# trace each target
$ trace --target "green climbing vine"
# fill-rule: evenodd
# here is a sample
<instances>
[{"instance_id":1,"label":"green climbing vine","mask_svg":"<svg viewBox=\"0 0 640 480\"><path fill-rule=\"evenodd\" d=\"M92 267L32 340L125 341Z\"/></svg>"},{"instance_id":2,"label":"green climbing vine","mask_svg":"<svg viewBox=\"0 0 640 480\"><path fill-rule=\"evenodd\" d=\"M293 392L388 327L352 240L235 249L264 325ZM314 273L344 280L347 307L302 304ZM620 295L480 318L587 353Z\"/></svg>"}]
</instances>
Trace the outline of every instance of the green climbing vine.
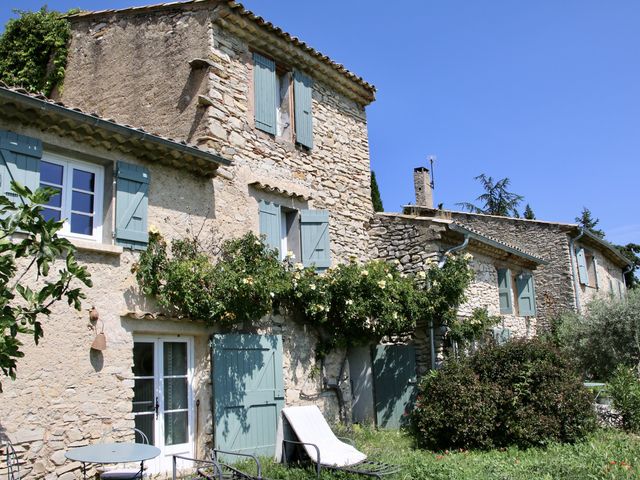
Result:
<instances>
[{"instance_id":1,"label":"green climbing vine","mask_svg":"<svg viewBox=\"0 0 640 480\"><path fill-rule=\"evenodd\" d=\"M473 277L468 255L452 255L442 267L432 260L417 274L406 275L399 268L399 264L375 260L363 263L354 259L319 273L313 268L297 263L291 254L283 261L254 234L249 233L240 238L225 242L215 256L203 251L196 240L176 240L169 246L159 233L151 232L149 245L134 268L138 283L145 294L155 296L160 304L177 315L223 326L240 325L247 327L265 315L275 312L286 313L316 329L320 340L316 354L322 356L336 348L362 344L388 337L412 334L418 321L438 324L454 324L457 309L464 300L464 293Z\"/></svg>"},{"instance_id":2,"label":"green climbing vine","mask_svg":"<svg viewBox=\"0 0 640 480\"><path fill-rule=\"evenodd\" d=\"M0 80L11 86L21 86L32 92L42 92L49 97L55 87L62 85L64 77L67 58L67 45L70 34L70 25L62 13L51 11L44 7L36 12L17 11L21 17L8 20L0 39Z\"/></svg>"}]
</instances>

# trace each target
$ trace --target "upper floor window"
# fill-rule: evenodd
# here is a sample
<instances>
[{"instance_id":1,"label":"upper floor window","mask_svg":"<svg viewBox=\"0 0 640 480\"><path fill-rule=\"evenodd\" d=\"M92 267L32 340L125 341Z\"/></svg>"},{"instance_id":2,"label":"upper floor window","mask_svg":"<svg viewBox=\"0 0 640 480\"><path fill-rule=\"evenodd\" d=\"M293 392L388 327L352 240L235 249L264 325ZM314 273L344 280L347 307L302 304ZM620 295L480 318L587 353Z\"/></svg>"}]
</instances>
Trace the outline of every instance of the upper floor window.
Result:
<instances>
[{"instance_id":1,"label":"upper floor window","mask_svg":"<svg viewBox=\"0 0 640 480\"><path fill-rule=\"evenodd\" d=\"M298 70L290 70L278 64L269 58L254 52L254 111L256 128L276 136L293 141L311 150L313 143L312 106L312 79Z\"/></svg>"},{"instance_id":2,"label":"upper floor window","mask_svg":"<svg viewBox=\"0 0 640 480\"><path fill-rule=\"evenodd\" d=\"M498 277L498 285L500 309L500 313L505 314L512 314L516 311L519 316L535 316L536 312L536 305L534 279L533 275L528 272L513 273L510 269L497 269Z\"/></svg>"},{"instance_id":3,"label":"upper floor window","mask_svg":"<svg viewBox=\"0 0 640 480\"><path fill-rule=\"evenodd\" d=\"M576 252L576 258L578 269L579 282L583 285L593 287L598 289L600 286L598 271L598 264L597 259L592 252L583 248L579 248Z\"/></svg>"},{"instance_id":4,"label":"upper floor window","mask_svg":"<svg viewBox=\"0 0 640 480\"><path fill-rule=\"evenodd\" d=\"M45 154L40 163L40 186L53 188L60 193L52 196L42 212L46 220L64 221L61 233L69 236L98 241L102 239L102 200L104 192L104 170L102 166L90 164L73 160L57 155Z\"/></svg>"}]
</instances>

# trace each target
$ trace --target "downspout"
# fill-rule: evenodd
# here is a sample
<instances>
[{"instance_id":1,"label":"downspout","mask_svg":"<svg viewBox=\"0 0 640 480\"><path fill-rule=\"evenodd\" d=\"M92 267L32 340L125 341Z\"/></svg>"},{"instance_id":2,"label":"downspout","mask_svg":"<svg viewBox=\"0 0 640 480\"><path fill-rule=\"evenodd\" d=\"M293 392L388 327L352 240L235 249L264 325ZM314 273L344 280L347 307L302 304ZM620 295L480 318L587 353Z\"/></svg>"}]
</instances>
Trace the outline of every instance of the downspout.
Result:
<instances>
[{"instance_id":1,"label":"downspout","mask_svg":"<svg viewBox=\"0 0 640 480\"><path fill-rule=\"evenodd\" d=\"M459 245L453 247L446 251L438 263L438 267L442 269L446 263L448 256L451 254L464 249L468 246L469 240L470 238L468 234L465 234L463 243ZM433 319L431 319L429 328L430 330L430 341L431 363L431 369L434 370L436 369L435 349L435 330L434 326Z\"/></svg>"},{"instance_id":2,"label":"downspout","mask_svg":"<svg viewBox=\"0 0 640 480\"><path fill-rule=\"evenodd\" d=\"M584 229L580 226L580 234L574 238L570 237L570 255L572 275L574 286L574 291L576 302L577 313L581 314L582 310L579 298L579 282L578 278L576 274L577 260L575 252L575 242L582 237L585 233Z\"/></svg>"}]
</instances>

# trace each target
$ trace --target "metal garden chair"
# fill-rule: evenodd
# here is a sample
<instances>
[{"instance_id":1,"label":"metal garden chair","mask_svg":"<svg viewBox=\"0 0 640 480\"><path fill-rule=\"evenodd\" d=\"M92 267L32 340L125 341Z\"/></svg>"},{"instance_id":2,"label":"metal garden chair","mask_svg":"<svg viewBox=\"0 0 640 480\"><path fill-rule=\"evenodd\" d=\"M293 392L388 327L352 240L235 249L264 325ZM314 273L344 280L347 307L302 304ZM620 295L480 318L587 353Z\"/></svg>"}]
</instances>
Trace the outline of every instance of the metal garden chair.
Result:
<instances>
[{"instance_id":1,"label":"metal garden chair","mask_svg":"<svg viewBox=\"0 0 640 480\"><path fill-rule=\"evenodd\" d=\"M144 478L144 471L140 468L114 468L105 470L100 473L100 480L136 480ZM139 443L149 444L148 438L144 432L136 428L133 428L137 440L138 436L142 442ZM130 432L132 429L124 428L119 428L117 429L112 429L110 433L125 432Z\"/></svg>"},{"instance_id":2,"label":"metal garden chair","mask_svg":"<svg viewBox=\"0 0 640 480\"><path fill-rule=\"evenodd\" d=\"M20 465L18 457L16 452L11 442L8 439L3 442L4 456L6 461L7 475L8 480L20 480Z\"/></svg>"},{"instance_id":3,"label":"metal garden chair","mask_svg":"<svg viewBox=\"0 0 640 480\"><path fill-rule=\"evenodd\" d=\"M266 480L262 475L262 469L258 458L253 455L219 450L213 449L210 460L200 460L178 455L173 455L173 480ZM222 462L219 455L234 456L252 459L256 465L256 475L242 471L227 463ZM177 464L180 459L180 466Z\"/></svg>"}]
</instances>

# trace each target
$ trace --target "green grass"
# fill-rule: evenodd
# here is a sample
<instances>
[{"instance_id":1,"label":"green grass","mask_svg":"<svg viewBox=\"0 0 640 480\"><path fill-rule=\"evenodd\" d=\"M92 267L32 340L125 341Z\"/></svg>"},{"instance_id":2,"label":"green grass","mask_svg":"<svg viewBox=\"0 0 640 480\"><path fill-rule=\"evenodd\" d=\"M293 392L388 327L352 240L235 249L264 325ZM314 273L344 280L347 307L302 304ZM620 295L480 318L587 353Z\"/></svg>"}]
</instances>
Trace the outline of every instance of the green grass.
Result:
<instances>
[{"instance_id":1,"label":"green grass","mask_svg":"<svg viewBox=\"0 0 640 480\"><path fill-rule=\"evenodd\" d=\"M413 448L410 437L401 432L356 428L352 435L359 447L373 458L402 466L401 472L386 479L393 480L419 480L423 479L452 480L483 479L510 480L531 480L574 479L578 480L625 479L640 479L640 437L615 430L599 430L582 442L574 444L552 444L545 448L493 450L484 452L472 451L436 453ZM315 472L299 468L286 468L269 460L263 460L264 476L270 479L295 480L315 479ZM334 479L359 478L327 472L321 476L325 480Z\"/></svg>"}]
</instances>

